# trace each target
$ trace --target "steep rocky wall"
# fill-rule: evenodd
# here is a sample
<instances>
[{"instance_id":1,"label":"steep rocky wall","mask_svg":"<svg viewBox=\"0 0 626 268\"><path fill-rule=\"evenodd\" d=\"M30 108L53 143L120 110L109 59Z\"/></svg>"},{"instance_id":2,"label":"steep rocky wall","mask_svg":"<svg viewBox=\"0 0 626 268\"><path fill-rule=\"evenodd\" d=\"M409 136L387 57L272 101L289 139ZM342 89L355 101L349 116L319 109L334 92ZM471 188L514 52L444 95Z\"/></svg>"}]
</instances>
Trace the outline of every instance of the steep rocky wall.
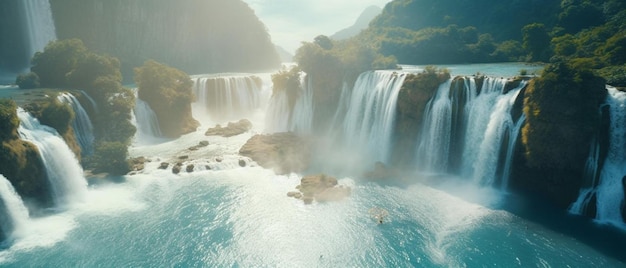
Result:
<instances>
[{"instance_id":1,"label":"steep rocky wall","mask_svg":"<svg viewBox=\"0 0 626 268\"><path fill-rule=\"evenodd\" d=\"M239 0L215 0L211 1L191 0L179 1L157 0L138 0L134 1L116 0L51 0L52 9L59 39L80 38L91 49L118 57L122 62L123 73L130 74L133 67L139 66L149 59L154 59L193 74L223 71L249 71L279 67L279 59L265 27L246 4Z\"/></svg>"}]
</instances>

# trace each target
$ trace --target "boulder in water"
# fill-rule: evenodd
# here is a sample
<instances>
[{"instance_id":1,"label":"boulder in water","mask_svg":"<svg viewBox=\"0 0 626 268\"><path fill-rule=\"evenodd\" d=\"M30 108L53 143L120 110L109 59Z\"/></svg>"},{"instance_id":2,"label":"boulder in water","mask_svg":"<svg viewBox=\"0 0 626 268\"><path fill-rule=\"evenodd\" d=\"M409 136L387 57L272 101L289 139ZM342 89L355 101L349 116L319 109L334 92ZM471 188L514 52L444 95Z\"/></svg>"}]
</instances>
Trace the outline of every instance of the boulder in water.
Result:
<instances>
[{"instance_id":1,"label":"boulder in water","mask_svg":"<svg viewBox=\"0 0 626 268\"><path fill-rule=\"evenodd\" d=\"M159 167L159 169L167 169L169 167L169 163L165 162L162 162Z\"/></svg>"},{"instance_id":2,"label":"boulder in water","mask_svg":"<svg viewBox=\"0 0 626 268\"><path fill-rule=\"evenodd\" d=\"M194 167L196 167L192 164L190 164L186 166L186 172L190 173L194 171Z\"/></svg>"},{"instance_id":3,"label":"boulder in water","mask_svg":"<svg viewBox=\"0 0 626 268\"><path fill-rule=\"evenodd\" d=\"M252 128L252 124L248 119L243 119L237 122L229 122L227 126L223 127L219 124L212 128L208 129L205 135L208 136L215 136L230 137L239 135L244 133L248 131Z\"/></svg>"},{"instance_id":4,"label":"boulder in water","mask_svg":"<svg viewBox=\"0 0 626 268\"><path fill-rule=\"evenodd\" d=\"M239 151L240 155L249 157L261 166L265 168L270 168L274 169L275 173L280 175L285 174L304 171L308 166L310 159L310 146L309 142L293 133L287 132L283 133L277 133L266 135L256 135L249 139L245 145Z\"/></svg>"},{"instance_id":5,"label":"boulder in water","mask_svg":"<svg viewBox=\"0 0 626 268\"><path fill-rule=\"evenodd\" d=\"M245 160L243 159L239 159L238 163L240 167L245 167L247 164Z\"/></svg>"},{"instance_id":6,"label":"boulder in water","mask_svg":"<svg viewBox=\"0 0 626 268\"><path fill-rule=\"evenodd\" d=\"M301 179L301 184L296 187L300 192L289 192L287 196L302 200L306 204L310 204L314 201L323 202L339 201L351 195L351 190L349 187L339 186L336 178L322 174L318 175L306 176Z\"/></svg>"}]
</instances>

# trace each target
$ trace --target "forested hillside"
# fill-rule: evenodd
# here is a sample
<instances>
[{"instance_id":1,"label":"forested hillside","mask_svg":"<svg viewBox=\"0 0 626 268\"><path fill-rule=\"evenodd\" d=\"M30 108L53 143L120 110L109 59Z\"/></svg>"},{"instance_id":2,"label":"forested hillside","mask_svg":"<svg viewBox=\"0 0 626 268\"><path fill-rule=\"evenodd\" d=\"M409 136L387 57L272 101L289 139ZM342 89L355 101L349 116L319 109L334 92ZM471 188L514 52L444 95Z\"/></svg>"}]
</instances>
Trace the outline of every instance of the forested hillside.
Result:
<instances>
[{"instance_id":1,"label":"forested hillside","mask_svg":"<svg viewBox=\"0 0 626 268\"><path fill-rule=\"evenodd\" d=\"M120 58L125 76L132 75L132 67L141 66L147 59L154 59L190 73L200 73L230 71L251 71L279 67L279 59L265 27L247 4L239 0L214 0L210 1L198 0L175 1L165 0L139 0L135 1L115 0L50 0L59 39L80 38L88 48Z\"/></svg>"},{"instance_id":2,"label":"forested hillside","mask_svg":"<svg viewBox=\"0 0 626 268\"><path fill-rule=\"evenodd\" d=\"M368 42L385 56L395 56L400 64L435 64L515 61L546 62L561 60L571 60L576 66L597 69L612 84L622 86L626 84L626 3L618 0L593 1L585 0L543 1L538 0L522 1L512 1L480 0L474 1L452 0L431 1L421 0L395 0L388 4L381 15L372 22L368 30L357 37L362 42Z\"/></svg>"}]
</instances>

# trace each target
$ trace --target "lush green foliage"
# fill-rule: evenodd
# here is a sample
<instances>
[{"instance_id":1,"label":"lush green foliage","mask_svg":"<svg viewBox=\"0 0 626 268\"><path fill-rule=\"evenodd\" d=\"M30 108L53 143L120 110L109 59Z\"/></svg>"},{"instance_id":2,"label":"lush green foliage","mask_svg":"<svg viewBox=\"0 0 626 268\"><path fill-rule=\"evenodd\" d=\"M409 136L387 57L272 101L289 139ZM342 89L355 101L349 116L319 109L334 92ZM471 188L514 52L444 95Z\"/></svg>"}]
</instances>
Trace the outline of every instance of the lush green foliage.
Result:
<instances>
[{"instance_id":1,"label":"lush green foliage","mask_svg":"<svg viewBox=\"0 0 626 268\"><path fill-rule=\"evenodd\" d=\"M178 137L183 134L193 131L198 127L199 123L192 117L191 110L191 104L194 100L194 95L192 91L192 87L193 83L187 74L179 70L151 60L146 62L143 66L135 70L135 80L138 87L138 97L147 102L154 111L158 118L162 133L166 136L171 137Z\"/></svg>"},{"instance_id":2,"label":"lush green foliage","mask_svg":"<svg viewBox=\"0 0 626 268\"><path fill-rule=\"evenodd\" d=\"M0 141L17 138L17 129L19 126L19 119L16 111L17 107L16 103L12 100L6 99L0 99Z\"/></svg>"},{"instance_id":3,"label":"lush green foliage","mask_svg":"<svg viewBox=\"0 0 626 268\"><path fill-rule=\"evenodd\" d=\"M14 101L7 99L0 99L0 174L3 174L14 186L16 190L22 197L31 199L42 206L47 206L53 204L48 185L45 168L40 160L38 150L33 144L20 140L17 131L20 122L17 113L17 106Z\"/></svg>"},{"instance_id":4,"label":"lush green foliage","mask_svg":"<svg viewBox=\"0 0 626 268\"><path fill-rule=\"evenodd\" d=\"M299 95L299 90L301 86L301 70L297 66L290 69L282 69L277 73L271 76L273 84L273 94L278 94L281 92L286 92L288 99L290 110L292 110Z\"/></svg>"},{"instance_id":5,"label":"lush green foliage","mask_svg":"<svg viewBox=\"0 0 626 268\"><path fill-rule=\"evenodd\" d=\"M577 68L567 63L562 62L548 65L540 77L532 80L526 91L524 105L524 112L527 118L527 122L522 131L522 140L526 150L526 157L529 166L538 168L547 167L555 169L578 169L583 166L588 153L592 133L599 126L600 118L597 111L599 106L606 98L605 80L595 75L589 69Z\"/></svg>"},{"instance_id":6,"label":"lush green foliage","mask_svg":"<svg viewBox=\"0 0 626 268\"><path fill-rule=\"evenodd\" d=\"M70 87L66 75L75 69L77 64L87 53L87 49L81 41L77 39L70 39L61 41L51 42L46 46L43 52L38 52L33 56L31 70L39 76L41 85L45 87Z\"/></svg>"},{"instance_id":7,"label":"lush green foliage","mask_svg":"<svg viewBox=\"0 0 626 268\"><path fill-rule=\"evenodd\" d=\"M93 167L95 172L106 172L112 175L122 175L126 174L130 171L130 167L127 159L128 157L127 145L123 143L119 142L101 142L96 146L95 151L94 157L89 161L93 161Z\"/></svg>"},{"instance_id":8,"label":"lush green foliage","mask_svg":"<svg viewBox=\"0 0 626 268\"><path fill-rule=\"evenodd\" d=\"M55 94L50 93L52 96L29 104L25 107L28 112L39 120L41 124L49 126L55 129L63 138L71 150L75 153L76 157L80 160L81 156L81 148L76 139L72 125L72 120L74 120L75 116L73 109L67 104L62 103L56 98Z\"/></svg>"},{"instance_id":9,"label":"lush green foliage","mask_svg":"<svg viewBox=\"0 0 626 268\"><path fill-rule=\"evenodd\" d=\"M17 76L15 84L18 85L20 89L32 89L40 87L40 84L39 77L36 73L32 72L30 72L26 74L21 74Z\"/></svg>"},{"instance_id":10,"label":"lush green foliage","mask_svg":"<svg viewBox=\"0 0 626 268\"><path fill-rule=\"evenodd\" d=\"M91 117L94 127L94 133L97 143L106 142L117 142L128 146L136 130L130 121L132 110L134 106L134 94L128 89L121 86L122 79L119 59L94 53L88 50L80 39L73 39L50 42L42 52L38 52L34 57L32 71L40 77L41 86L48 87L59 87L71 89L83 89L95 100L100 112ZM69 125L71 108L60 104L53 98L45 103L40 103L41 107L32 110L42 123L54 127L66 140L76 153L78 146L73 141L73 132ZM89 167L97 165L92 159L87 159L86 163ZM99 151L95 151L94 159L105 159L105 157L97 155Z\"/></svg>"},{"instance_id":11,"label":"lush green foliage","mask_svg":"<svg viewBox=\"0 0 626 268\"><path fill-rule=\"evenodd\" d=\"M429 1L423 0L395 0L388 4L381 15L372 22L369 29L360 35L361 41L372 46L385 55L394 56L403 64L433 64L511 61L531 61L554 62L566 60L584 68L605 69L599 72L611 83L616 86L626 86L621 67L626 63L626 2L618 0L605 0L601 1L579 0L545 1L536 0L526 1L515 0L504 2L489 0L468 1L454 0Z\"/></svg>"}]
</instances>

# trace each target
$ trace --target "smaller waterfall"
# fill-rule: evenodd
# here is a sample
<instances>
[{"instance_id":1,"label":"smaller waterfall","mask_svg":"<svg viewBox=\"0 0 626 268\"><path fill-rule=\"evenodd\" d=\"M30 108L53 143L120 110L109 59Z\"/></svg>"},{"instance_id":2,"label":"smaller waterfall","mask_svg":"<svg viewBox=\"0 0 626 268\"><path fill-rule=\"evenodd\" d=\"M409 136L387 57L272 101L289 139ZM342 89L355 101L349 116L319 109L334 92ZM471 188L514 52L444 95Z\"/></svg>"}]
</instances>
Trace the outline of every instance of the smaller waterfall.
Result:
<instances>
[{"instance_id":1,"label":"smaller waterfall","mask_svg":"<svg viewBox=\"0 0 626 268\"><path fill-rule=\"evenodd\" d=\"M0 232L4 232L4 237L10 237L14 233L27 222L29 215L28 211L19 195L16 192L12 185L4 176L0 175Z\"/></svg>"},{"instance_id":2,"label":"smaller waterfall","mask_svg":"<svg viewBox=\"0 0 626 268\"><path fill-rule=\"evenodd\" d=\"M451 79L440 85L434 98L429 101L426 106L424 116L424 121L421 134L421 139L418 145L416 156L419 162L418 166L421 170L435 172L445 172L448 168L450 149L452 121L452 104L449 95Z\"/></svg>"},{"instance_id":3,"label":"smaller waterfall","mask_svg":"<svg viewBox=\"0 0 626 268\"><path fill-rule=\"evenodd\" d=\"M314 112L313 99L313 93L312 80L307 74L301 74L301 82L302 90L299 97L296 101L294 107L293 114L290 121L290 131L302 134L307 134L311 133L312 124Z\"/></svg>"},{"instance_id":4,"label":"smaller waterfall","mask_svg":"<svg viewBox=\"0 0 626 268\"><path fill-rule=\"evenodd\" d=\"M291 111L289 105L288 95L285 91L281 91L271 97L267 111L266 117L266 121L265 132L271 133L286 132L290 130L290 123Z\"/></svg>"},{"instance_id":5,"label":"smaller waterfall","mask_svg":"<svg viewBox=\"0 0 626 268\"><path fill-rule=\"evenodd\" d=\"M83 90L80 90L81 94L89 101L92 106L92 107L95 112L95 113L99 113L99 109L94 99Z\"/></svg>"},{"instance_id":6,"label":"smaller waterfall","mask_svg":"<svg viewBox=\"0 0 626 268\"><path fill-rule=\"evenodd\" d=\"M358 78L354 86L344 121L344 127L343 140L348 147L358 151L363 151L364 155L373 156L372 163L377 161L388 163L392 147L392 135L395 125L397 110L397 99L398 95L407 74L390 71L370 71L361 74Z\"/></svg>"},{"instance_id":7,"label":"smaller waterfall","mask_svg":"<svg viewBox=\"0 0 626 268\"><path fill-rule=\"evenodd\" d=\"M476 184L493 186L499 181L501 189L506 190L508 185L515 146L521 129L525 120L523 115L515 122L512 117L511 112L516 99L527 83L523 80L517 88L510 90L507 94L503 94L507 80L502 78L485 78L482 88L478 92L475 79L467 77L450 80L440 85L435 96L427 104L424 113L424 119L416 153L417 166L422 171L441 173L456 172L458 166L463 177L471 178ZM457 82L452 86L451 81Z\"/></svg>"},{"instance_id":8,"label":"smaller waterfall","mask_svg":"<svg viewBox=\"0 0 626 268\"><path fill-rule=\"evenodd\" d=\"M93 126L90 119L88 115L78 100L72 95L68 93L62 93L56 98L63 103L70 105L74 111L75 117L72 122L72 126L74 130L77 139L81 148L82 155L91 155L93 152L94 135L93 134Z\"/></svg>"},{"instance_id":9,"label":"smaller waterfall","mask_svg":"<svg viewBox=\"0 0 626 268\"><path fill-rule=\"evenodd\" d=\"M46 169L47 175L51 185L55 203L62 206L84 200L87 192L87 183L83 175L83 171L73 153L67 145L54 129L40 124L38 120L19 107L18 110L18 116L21 122L18 131L21 138L34 144L38 149Z\"/></svg>"},{"instance_id":10,"label":"smaller waterfall","mask_svg":"<svg viewBox=\"0 0 626 268\"><path fill-rule=\"evenodd\" d=\"M136 101L133 114L136 128L137 127L136 139L141 140L147 138L156 138L162 136L157 116L154 112L146 102L136 97L135 99Z\"/></svg>"},{"instance_id":11,"label":"smaller waterfall","mask_svg":"<svg viewBox=\"0 0 626 268\"><path fill-rule=\"evenodd\" d=\"M256 109L260 108L260 98L262 90L262 79L256 76L226 76L224 77L200 77L192 79L194 83L193 89L197 100L194 106L194 112L198 112L202 115L208 115L212 120L219 121L237 120L249 115Z\"/></svg>"},{"instance_id":12,"label":"smaller waterfall","mask_svg":"<svg viewBox=\"0 0 626 268\"><path fill-rule=\"evenodd\" d=\"M602 222L608 222L624 225L621 213L621 207L624 201L624 189L622 185L622 179L626 174L626 93L618 91L616 88L608 87L609 94L607 102L610 107L610 117L611 121L608 153L600 175L600 182L597 188L597 219Z\"/></svg>"}]
</instances>

